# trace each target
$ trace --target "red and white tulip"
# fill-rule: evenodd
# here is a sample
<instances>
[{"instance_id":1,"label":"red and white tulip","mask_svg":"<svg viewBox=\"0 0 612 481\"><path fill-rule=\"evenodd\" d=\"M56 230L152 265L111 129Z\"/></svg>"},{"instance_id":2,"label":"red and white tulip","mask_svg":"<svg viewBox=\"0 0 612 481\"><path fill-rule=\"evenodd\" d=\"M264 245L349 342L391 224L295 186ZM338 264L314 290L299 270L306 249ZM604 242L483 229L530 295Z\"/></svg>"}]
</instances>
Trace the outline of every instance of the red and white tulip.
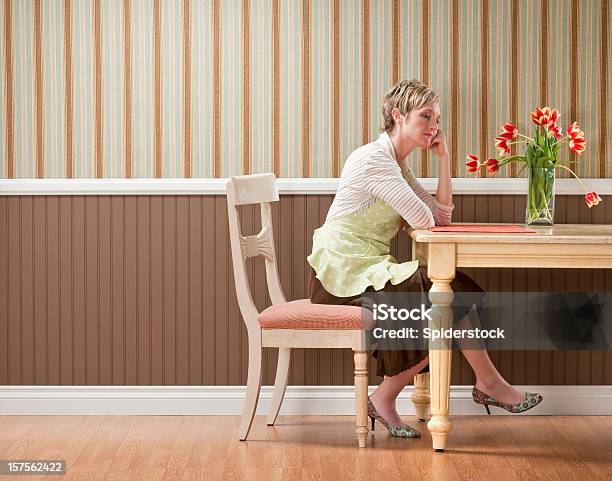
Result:
<instances>
[{"instance_id":1,"label":"red and white tulip","mask_svg":"<svg viewBox=\"0 0 612 481\"><path fill-rule=\"evenodd\" d=\"M465 163L465 164L467 168L467 173L473 173L478 172L478 171L480 164L477 156L472 154L468 154L467 158L471 160Z\"/></svg>"},{"instance_id":2,"label":"red and white tulip","mask_svg":"<svg viewBox=\"0 0 612 481\"><path fill-rule=\"evenodd\" d=\"M534 123L541 126L548 127L551 123L555 123L559 116L557 109L552 109L549 107L545 107L541 108L537 107L534 112L531 112L531 117Z\"/></svg>"},{"instance_id":3,"label":"red and white tulip","mask_svg":"<svg viewBox=\"0 0 612 481\"><path fill-rule=\"evenodd\" d=\"M570 140L568 145L570 149L578 155L580 155L584 152L585 148L586 142L584 138L580 138L576 137L578 138L573 138Z\"/></svg>"},{"instance_id":4,"label":"red and white tulip","mask_svg":"<svg viewBox=\"0 0 612 481\"><path fill-rule=\"evenodd\" d=\"M502 128L502 132L499 134L499 138L502 138L508 140L512 140L517 138L518 134L518 128L512 124L510 123L505 123Z\"/></svg>"},{"instance_id":5,"label":"red and white tulip","mask_svg":"<svg viewBox=\"0 0 612 481\"><path fill-rule=\"evenodd\" d=\"M510 153L510 149L508 144L508 140L500 136L495 138L495 144L496 148L500 153L500 155L505 155Z\"/></svg>"},{"instance_id":6,"label":"red and white tulip","mask_svg":"<svg viewBox=\"0 0 612 481\"><path fill-rule=\"evenodd\" d=\"M487 160L484 164L486 166L487 170L490 174L496 174L499 169L499 161L496 159L491 158Z\"/></svg>"},{"instance_id":7,"label":"red and white tulip","mask_svg":"<svg viewBox=\"0 0 612 481\"><path fill-rule=\"evenodd\" d=\"M554 135L557 140L561 139L563 137L562 132L562 130L560 126L553 123L554 124L551 124L548 131L549 135Z\"/></svg>"},{"instance_id":8,"label":"red and white tulip","mask_svg":"<svg viewBox=\"0 0 612 481\"><path fill-rule=\"evenodd\" d=\"M602 200L599 195L595 192L590 192L585 195L585 202L590 209L593 205L597 205Z\"/></svg>"}]
</instances>

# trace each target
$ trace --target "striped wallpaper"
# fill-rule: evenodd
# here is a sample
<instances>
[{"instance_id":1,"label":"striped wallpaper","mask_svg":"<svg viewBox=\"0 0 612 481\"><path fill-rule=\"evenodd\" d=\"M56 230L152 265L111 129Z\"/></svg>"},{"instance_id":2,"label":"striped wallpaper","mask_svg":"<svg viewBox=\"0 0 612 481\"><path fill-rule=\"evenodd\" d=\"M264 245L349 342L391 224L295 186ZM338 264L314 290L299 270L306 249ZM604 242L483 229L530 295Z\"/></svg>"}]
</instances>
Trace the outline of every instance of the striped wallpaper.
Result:
<instances>
[{"instance_id":1,"label":"striped wallpaper","mask_svg":"<svg viewBox=\"0 0 612 481\"><path fill-rule=\"evenodd\" d=\"M608 0L87 0L0 0L0 173L5 178L207 178L270 171L281 177L338 177L347 154L377 136L381 95L399 78L418 78L433 86L441 97L442 125L448 135L453 177L465 177L464 153L494 154L493 138L503 121L517 122L523 131L530 127L529 112L536 106L549 105L560 109L564 126L577 119L589 142L578 171L584 177L612 178L612 70L610 66L612 35L607 32L612 1ZM436 177L436 162L420 150L411 157L418 177ZM510 166L500 176L511 176L517 172Z\"/></svg>"}]
</instances>

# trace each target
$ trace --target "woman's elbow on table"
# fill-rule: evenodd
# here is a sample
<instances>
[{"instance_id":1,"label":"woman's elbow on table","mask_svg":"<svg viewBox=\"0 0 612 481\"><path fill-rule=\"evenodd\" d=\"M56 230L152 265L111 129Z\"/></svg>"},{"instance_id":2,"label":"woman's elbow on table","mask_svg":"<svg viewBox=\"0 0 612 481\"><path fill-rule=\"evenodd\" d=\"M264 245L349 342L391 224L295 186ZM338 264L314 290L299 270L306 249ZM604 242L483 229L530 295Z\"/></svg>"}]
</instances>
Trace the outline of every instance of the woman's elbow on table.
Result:
<instances>
[{"instance_id":1,"label":"woman's elbow on table","mask_svg":"<svg viewBox=\"0 0 612 481\"><path fill-rule=\"evenodd\" d=\"M417 220L415 219L411 221L404 219L405 226L415 229L422 229L426 230L431 228L435 226L436 222L432 214L428 216L424 216L423 218Z\"/></svg>"},{"instance_id":2,"label":"woman's elbow on table","mask_svg":"<svg viewBox=\"0 0 612 481\"><path fill-rule=\"evenodd\" d=\"M452 222L452 220L450 219L445 218L441 219L436 219L435 224L435 226L449 226Z\"/></svg>"}]
</instances>

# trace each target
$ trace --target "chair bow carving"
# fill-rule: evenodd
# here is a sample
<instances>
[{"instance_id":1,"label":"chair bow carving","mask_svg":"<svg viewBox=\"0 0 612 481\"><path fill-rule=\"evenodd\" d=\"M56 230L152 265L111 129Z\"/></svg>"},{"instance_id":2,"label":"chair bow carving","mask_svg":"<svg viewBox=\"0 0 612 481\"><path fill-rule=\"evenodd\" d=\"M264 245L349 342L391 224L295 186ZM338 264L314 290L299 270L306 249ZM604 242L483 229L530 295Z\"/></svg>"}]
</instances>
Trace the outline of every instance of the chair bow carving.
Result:
<instances>
[{"instance_id":1,"label":"chair bow carving","mask_svg":"<svg viewBox=\"0 0 612 481\"><path fill-rule=\"evenodd\" d=\"M273 260L273 249L269 230L266 225L257 235L247 236L240 236L240 242L241 252L243 260L252 257L263 256L266 260L271 261Z\"/></svg>"}]
</instances>

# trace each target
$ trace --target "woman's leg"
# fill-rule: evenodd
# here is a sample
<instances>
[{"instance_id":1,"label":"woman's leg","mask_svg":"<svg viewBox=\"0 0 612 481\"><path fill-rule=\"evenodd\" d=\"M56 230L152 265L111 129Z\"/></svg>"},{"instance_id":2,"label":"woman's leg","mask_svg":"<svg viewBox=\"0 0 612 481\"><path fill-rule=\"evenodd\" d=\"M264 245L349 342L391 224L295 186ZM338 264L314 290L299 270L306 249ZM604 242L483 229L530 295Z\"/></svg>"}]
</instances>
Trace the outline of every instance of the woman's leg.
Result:
<instances>
[{"instance_id":1,"label":"woman's leg","mask_svg":"<svg viewBox=\"0 0 612 481\"><path fill-rule=\"evenodd\" d=\"M503 402L510 404L515 404L525 399L525 394L507 383L492 363L487 350L483 347L475 349L466 348L460 350L474 371L476 378L476 382L475 387L497 400ZM480 327L477 310L473 305L468 313L456 326L461 329L467 329L476 327Z\"/></svg>"},{"instance_id":2,"label":"woman's leg","mask_svg":"<svg viewBox=\"0 0 612 481\"><path fill-rule=\"evenodd\" d=\"M525 396L524 392L517 390L506 381L496 369L490 360L487 350L462 350L462 353L474 371L476 376L476 382L475 387L497 400L509 404L515 404L524 400Z\"/></svg>"},{"instance_id":3,"label":"woman's leg","mask_svg":"<svg viewBox=\"0 0 612 481\"><path fill-rule=\"evenodd\" d=\"M370 399L378 413L386 420L393 425L398 426L404 425L397 413L395 406L395 399L405 386L411 382L415 375L424 369L427 365L428 361L427 356L417 364L393 376L384 376L383 380L376 390L371 394ZM326 291L320 282L315 276L313 269L310 269L309 288L309 297L312 303L325 304L363 306L369 299L360 295L349 297L336 297ZM390 289L395 288L390 283ZM384 353L379 353L380 356L384 356Z\"/></svg>"},{"instance_id":4,"label":"woman's leg","mask_svg":"<svg viewBox=\"0 0 612 481\"><path fill-rule=\"evenodd\" d=\"M370 395L370 399L379 414L392 425L399 426L404 424L397 412L395 402L397 397L406 385L412 382L415 375L419 373L428 363L428 358L425 358L418 364L393 376L384 376L383 380L374 392Z\"/></svg>"}]
</instances>

